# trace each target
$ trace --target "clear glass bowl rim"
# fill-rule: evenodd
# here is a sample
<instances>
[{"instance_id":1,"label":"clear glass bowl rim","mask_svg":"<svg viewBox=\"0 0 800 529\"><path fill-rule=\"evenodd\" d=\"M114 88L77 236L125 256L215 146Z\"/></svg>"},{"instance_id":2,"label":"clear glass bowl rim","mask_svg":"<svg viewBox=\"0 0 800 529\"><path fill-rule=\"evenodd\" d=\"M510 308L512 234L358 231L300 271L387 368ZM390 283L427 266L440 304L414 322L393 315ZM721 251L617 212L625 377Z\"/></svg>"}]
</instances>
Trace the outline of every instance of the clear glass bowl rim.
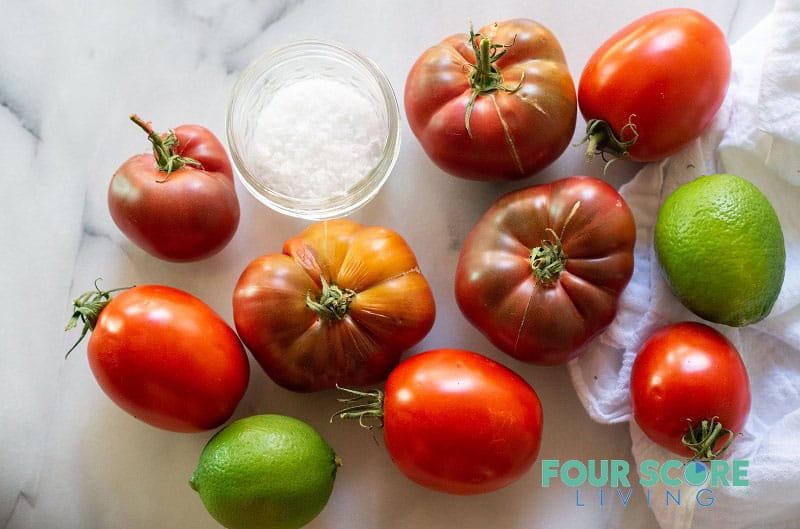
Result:
<instances>
[{"instance_id":1,"label":"clear glass bowl rim","mask_svg":"<svg viewBox=\"0 0 800 529\"><path fill-rule=\"evenodd\" d=\"M386 74L370 59L359 52L334 41L315 39L303 39L266 51L254 59L242 72L233 87L228 103L226 118L226 132L229 149L235 170L240 180L250 193L261 202L272 209L291 216L313 220L319 220L346 216L366 204L380 191L393 168L399 155L400 139L400 113L396 95ZM381 98L386 107L388 135L381 158L373 170L362 178L346 195L316 199L297 199L272 190L256 181L248 169L238 147L235 130L235 113L253 83L283 57L293 58L296 54L304 51L321 52L349 64L359 66L371 76L380 90Z\"/></svg>"}]
</instances>

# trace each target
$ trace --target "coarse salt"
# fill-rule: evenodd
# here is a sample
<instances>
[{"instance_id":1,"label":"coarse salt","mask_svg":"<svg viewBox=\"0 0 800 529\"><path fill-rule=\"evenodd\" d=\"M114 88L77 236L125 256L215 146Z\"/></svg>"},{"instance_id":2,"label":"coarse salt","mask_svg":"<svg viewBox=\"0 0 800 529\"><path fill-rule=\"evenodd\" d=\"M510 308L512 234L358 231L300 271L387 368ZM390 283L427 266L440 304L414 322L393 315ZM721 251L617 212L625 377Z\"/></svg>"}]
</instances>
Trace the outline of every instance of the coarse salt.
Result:
<instances>
[{"instance_id":1,"label":"coarse salt","mask_svg":"<svg viewBox=\"0 0 800 529\"><path fill-rule=\"evenodd\" d=\"M335 79L320 78L300 80L279 88L259 113L254 132L255 155L253 159L258 178L273 191L298 199L317 199L344 195L376 166L382 155L388 131L388 124L373 104L354 87Z\"/></svg>"}]
</instances>

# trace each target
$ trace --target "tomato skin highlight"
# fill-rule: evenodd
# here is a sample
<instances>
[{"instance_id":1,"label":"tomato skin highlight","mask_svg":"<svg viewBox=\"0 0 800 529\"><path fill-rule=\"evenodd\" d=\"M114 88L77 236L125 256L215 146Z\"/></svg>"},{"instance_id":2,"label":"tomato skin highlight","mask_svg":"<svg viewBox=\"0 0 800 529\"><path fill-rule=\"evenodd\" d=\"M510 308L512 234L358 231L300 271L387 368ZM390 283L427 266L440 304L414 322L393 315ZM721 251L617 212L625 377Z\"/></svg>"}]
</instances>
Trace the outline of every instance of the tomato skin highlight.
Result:
<instances>
[{"instance_id":1,"label":"tomato skin highlight","mask_svg":"<svg viewBox=\"0 0 800 529\"><path fill-rule=\"evenodd\" d=\"M501 350L521 361L544 365L562 364L580 354L588 343L610 325L616 315L618 298L632 276L634 263L633 252L636 236L635 222L629 207L615 189L598 178L576 176L511 192L499 198L473 227L463 245L455 274L455 292L458 305L465 317ZM559 236L565 258L562 271L549 283L536 277L531 262L532 249L544 246L542 241L553 241L555 235Z\"/></svg>"},{"instance_id":2,"label":"tomato skin highlight","mask_svg":"<svg viewBox=\"0 0 800 529\"><path fill-rule=\"evenodd\" d=\"M702 134L707 129L721 105L727 92L731 70L731 55L725 36L713 22L696 10L676 8L654 12L635 21L620 30L600 46L587 62L578 83L578 102L581 113L586 120L598 119L608 122L618 139L630 141L633 137L632 130L625 125L632 122L639 137L627 149L631 160L646 162L660 160L674 153Z\"/></svg>"},{"instance_id":3,"label":"tomato skin highlight","mask_svg":"<svg viewBox=\"0 0 800 529\"><path fill-rule=\"evenodd\" d=\"M400 359L401 354L424 338L433 326L436 311L432 292L418 265L415 255L404 239L391 229L379 226L363 226L351 220L339 219L315 223L296 236L285 241L282 253L263 255L253 260L241 274L233 294L233 310L236 329L243 342L271 379L287 389L304 392L331 389L337 385L352 387L374 384L383 380ZM327 284L348 293L349 300L339 319L312 310L308 303L322 299L324 291L323 278Z\"/></svg>"},{"instance_id":4,"label":"tomato skin highlight","mask_svg":"<svg viewBox=\"0 0 800 529\"><path fill-rule=\"evenodd\" d=\"M117 169L110 182L107 197L109 212L117 227L133 242L151 255L167 261L184 262L204 259L221 251L233 237L238 227L240 212L231 166L224 148L210 130L198 125L182 125L173 130L178 142L175 154L199 161L201 168L187 165L170 173L160 170L152 153L139 154L130 158Z\"/></svg>"},{"instance_id":5,"label":"tomato skin highlight","mask_svg":"<svg viewBox=\"0 0 800 529\"><path fill-rule=\"evenodd\" d=\"M688 429L688 418L695 425L715 417L722 426L732 431L735 436L742 432L749 413L751 400L748 374L740 354L726 337L708 325L696 322L680 322L659 329L645 342L634 362L631 374L631 402L634 418L641 429L651 440L679 455L690 457L694 454L680 441Z\"/></svg>"},{"instance_id":6,"label":"tomato skin highlight","mask_svg":"<svg viewBox=\"0 0 800 529\"><path fill-rule=\"evenodd\" d=\"M474 352L456 349L438 349L417 354L399 364L388 377L385 388L384 413L384 436L386 447L396 466L413 481L427 488L447 493L461 495L481 494L502 488L521 478L536 461L540 445L543 421L541 404L535 391L524 379L503 365Z\"/></svg>"},{"instance_id":7,"label":"tomato skin highlight","mask_svg":"<svg viewBox=\"0 0 800 529\"><path fill-rule=\"evenodd\" d=\"M100 387L122 409L142 421L158 428L180 432L195 432L216 428L230 418L246 390L249 380L249 360L237 336L226 322L201 300L181 290L159 285L144 285L125 290L112 299L101 311L87 346L89 365Z\"/></svg>"},{"instance_id":8,"label":"tomato skin highlight","mask_svg":"<svg viewBox=\"0 0 800 529\"><path fill-rule=\"evenodd\" d=\"M526 19L514 19L480 28L478 34L491 37L492 43L509 46L495 64L502 77L503 85L509 90L494 90L477 96L469 118L470 132L466 126L465 120L468 104L473 95L470 78L477 60L468 34L456 34L423 52L409 71L404 92L404 105L410 128L431 160L444 171L458 177L476 180L514 180L524 178L538 172L558 158L572 140L577 114L575 87L559 42L548 29L534 21Z\"/></svg>"},{"instance_id":9,"label":"tomato skin highlight","mask_svg":"<svg viewBox=\"0 0 800 529\"><path fill-rule=\"evenodd\" d=\"M179 141L175 152L179 155L199 161L204 171L211 173L220 173L233 182L233 169L224 146L209 129L199 125L191 124L177 126L174 131Z\"/></svg>"}]
</instances>

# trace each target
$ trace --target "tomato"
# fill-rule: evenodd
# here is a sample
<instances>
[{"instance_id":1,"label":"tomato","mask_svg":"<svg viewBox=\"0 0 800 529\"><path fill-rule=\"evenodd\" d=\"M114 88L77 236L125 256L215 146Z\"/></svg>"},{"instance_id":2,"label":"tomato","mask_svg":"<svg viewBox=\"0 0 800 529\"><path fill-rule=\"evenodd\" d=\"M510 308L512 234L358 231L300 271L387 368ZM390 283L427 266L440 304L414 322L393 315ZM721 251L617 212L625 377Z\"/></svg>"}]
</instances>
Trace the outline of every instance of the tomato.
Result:
<instances>
[{"instance_id":1,"label":"tomato","mask_svg":"<svg viewBox=\"0 0 800 529\"><path fill-rule=\"evenodd\" d=\"M152 255L168 261L193 261L211 256L226 246L235 233L239 222L240 211L231 166L224 148L210 130L197 125L182 125L163 137L153 132L149 124L143 122L135 115L132 120L146 130L153 145L153 153L141 154L131 157L113 174L108 191L108 205L112 218L121 231L133 242Z\"/></svg>"},{"instance_id":2,"label":"tomato","mask_svg":"<svg viewBox=\"0 0 800 529\"><path fill-rule=\"evenodd\" d=\"M244 394L249 380L249 361L242 345L231 327L206 304L191 294L167 286L145 285L128 289L112 298L111 292L91 291L75 300L75 312L68 328L72 328L82 319L85 324L81 338L91 329L87 350L90 368L103 391L126 412L155 427L180 432L192 432L217 428L230 417Z\"/></svg>"},{"instance_id":3,"label":"tomato","mask_svg":"<svg viewBox=\"0 0 800 529\"><path fill-rule=\"evenodd\" d=\"M465 241L458 261L455 279L456 300L466 318L504 352L522 361L540 364L561 364L578 355L588 343L612 322L616 314L618 298L630 279L633 269L633 250L636 236L633 216L625 201L610 185L596 178L576 176L511 192L497 200L472 229Z\"/></svg>"},{"instance_id":4,"label":"tomato","mask_svg":"<svg viewBox=\"0 0 800 529\"><path fill-rule=\"evenodd\" d=\"M631 403L635 420L646 435L653 441L677 454L702 459L712 459L720 454L743 428L749 413L751 398L747 371L739 353L727 338L710 326L695 322L680 322L665 327L655 332L645 343L634 361L630 378Z\"/></svg>"},{"instance_id":5,"label":"tomato","mask_svg":"<svg viewBox=\"0 0 800 529\"><path fill-rule=\"evenodd\" d=\"M484 27L476 33L454 35L425 51L411 68L406 81L404 100L409 125L430 159L443 170L458 177L480 180L520 179L539 171L555 160L571 141L577 114L575 88L559 42L548 29L529 19L515 19Z\"/></svg>"},{"instance_id":6,"label":"tomato","mask_svg":"<svg viewBox=\"0 0 800 529\"><path fill-rule=\"evenodd\" d=\"M398 233L384 227L366 227L349 220L320 221L284 243L283 253L265 255L253 260L241 274L232 297L235 326L242 340L268 375L281 386L296 391L313 391L333 388L337 384L355 386L375 383L383 380L405 350L422 340L432 327L436 315L433 296L411 249Z\"/></svg>"},{"instance_id":7,"label":"tomato","mask_svg":"<svg viewBox=\"0 0 800 529\"><path fill-rule=\"evenodd\" d=\"M706 130L723 102L730 78L731 56L724 34L714 23L702 14L690 9L677 8L659 11L638 19L619 31L597 49L584 68L578 85L578 99L581 112L588 122L586 139L589 143L588 155L598 151L641 161L656 161L676 152Z\"/></svg>"},{"instance_id":8,"label":"tomato","mask_svg":"<svg viewBox=\"0 0 800 529\"><path fill-rule=\"evenodd\" d=\"M368 393L349 391L357 396L343 401L358 402L360 396L369 401L344 410L339 416L364 421L371 416L380 418L384 427L385 445L395 465L411 480L423 486L437 491L462 495L485 493L502 488L518 480L528 471L537 458L542 434L543 418L541 404L535 391L526 381L507 367L474 352L457 349L436 349L412 356L398 365L390 374L385 384L385 395L379 391Z\"/></svg>"}]
</instances>

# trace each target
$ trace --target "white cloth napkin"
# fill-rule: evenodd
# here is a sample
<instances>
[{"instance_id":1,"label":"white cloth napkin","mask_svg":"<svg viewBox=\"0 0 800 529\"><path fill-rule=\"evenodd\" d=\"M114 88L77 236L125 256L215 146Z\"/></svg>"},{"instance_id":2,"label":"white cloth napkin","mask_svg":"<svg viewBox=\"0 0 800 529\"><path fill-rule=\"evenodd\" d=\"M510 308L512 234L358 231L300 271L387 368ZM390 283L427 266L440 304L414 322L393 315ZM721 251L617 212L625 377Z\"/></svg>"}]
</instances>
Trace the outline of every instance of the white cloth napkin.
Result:
<instances>
[{"instance_id":1,"label":"white cloth napkin","mask_svg":"<svg viewBox=\"0 0 800 529\"><path fill-rule=\"evenodd\" d=\"M637 465L645 459L666 460L677 457L649 441L632 419L629 398L629 375L637 350L655 329L672 322L699 319L682 306L670 292L660 273L653 249L653 228L660 204L675 188L704 174L730 172L749 179L767 196L778 214L783 229L787 251L786 275L782 290L770 315L763 321L741 329L712 324L732 341L743 356L751 380L752 408L743 435L734 442L726 459L749 459L748 487L713 487L714 504L708 507L699 506L691 489L683 485L681 506L666 505L663 489L653 488L651 507L662 529L683 529L707 527L779 529L800 528L800 311L800 0L777 0L775 8L764 20L732 47L733 74L726 100L708 133L666 161L646 165L621 191L634 212L638 228L633 279L623 294L617 319L586 353L568 365L575 389L591 417L602 424L630 421L633 455Z\"/></svg>"}]
</instances>

